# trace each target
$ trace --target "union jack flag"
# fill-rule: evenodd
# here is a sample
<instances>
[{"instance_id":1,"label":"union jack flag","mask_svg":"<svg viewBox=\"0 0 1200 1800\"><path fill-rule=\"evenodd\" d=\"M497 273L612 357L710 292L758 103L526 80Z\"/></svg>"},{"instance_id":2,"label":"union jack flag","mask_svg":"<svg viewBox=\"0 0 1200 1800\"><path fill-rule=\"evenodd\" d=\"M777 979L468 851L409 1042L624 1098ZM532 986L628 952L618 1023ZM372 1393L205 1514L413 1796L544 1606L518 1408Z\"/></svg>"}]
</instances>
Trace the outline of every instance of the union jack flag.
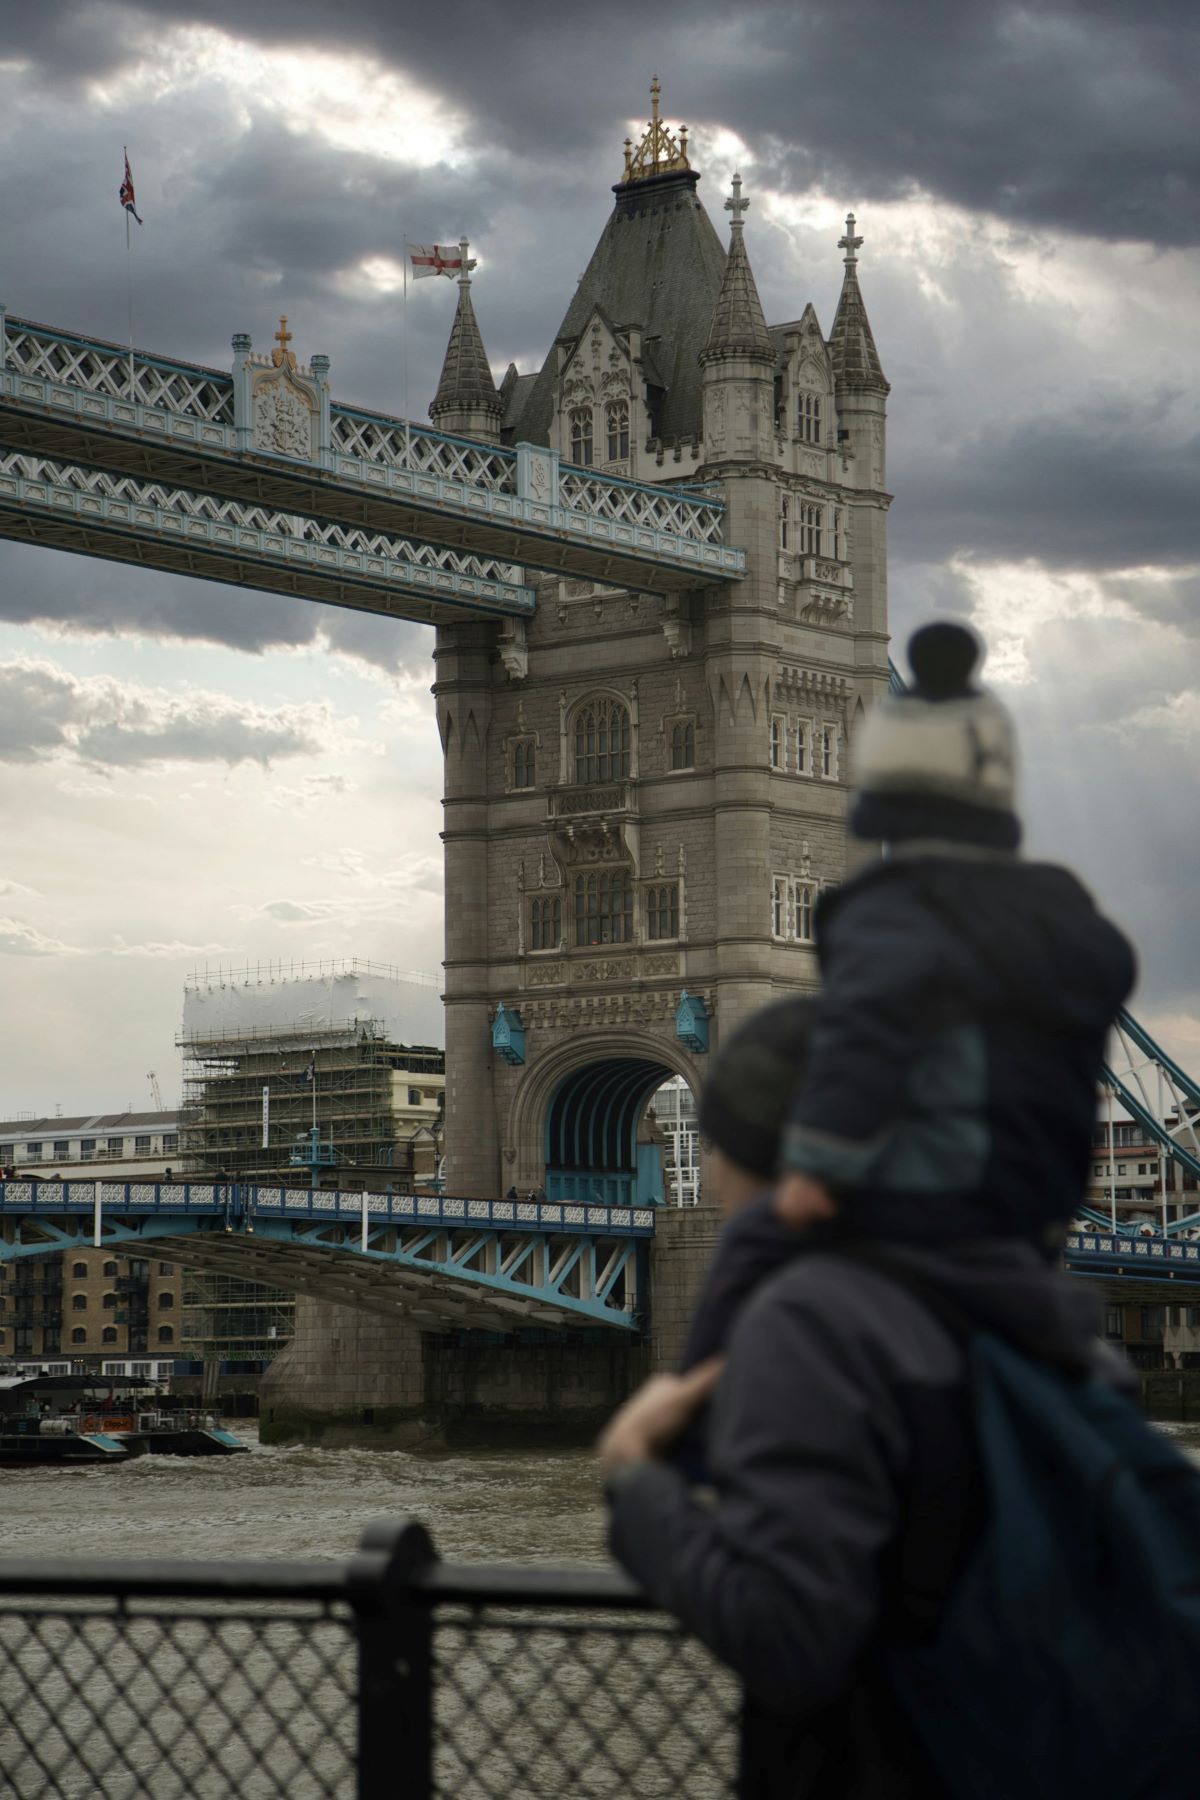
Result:
<instances>
[{"instance_id":1,"label":"union jack flag","mask_svg":"<svg viewBox=\"0 0 1200 1800\"><path fill-rule=\"evenodd\" d=\"M124 156L124 177L119 190L119 198L122 205L129 214L142 226L143 222L136 209L135 191L127 151Z\"/></svg>"}]
</instances>

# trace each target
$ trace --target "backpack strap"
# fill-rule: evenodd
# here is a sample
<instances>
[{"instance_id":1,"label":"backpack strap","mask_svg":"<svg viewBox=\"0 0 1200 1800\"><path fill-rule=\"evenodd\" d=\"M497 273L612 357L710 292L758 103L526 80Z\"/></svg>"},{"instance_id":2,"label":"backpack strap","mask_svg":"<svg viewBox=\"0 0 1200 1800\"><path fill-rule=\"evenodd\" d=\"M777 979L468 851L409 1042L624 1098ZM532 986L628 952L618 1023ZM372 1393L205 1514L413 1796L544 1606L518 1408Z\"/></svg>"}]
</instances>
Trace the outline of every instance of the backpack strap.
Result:
<instances>
[{"instance_id":1,"label":"backpack strap","mask_svg":"<svg viewBox=\"0 0 1200 1800\"><path fill-rule=\"evenodd\" d=\"M884 1582L889 1594L887 1636L893 1646L926 1642L934 1637L946 1604L978 1538L984 1515L984 1486L978 1451L972 1349L978 1328L969 1315L918 1269L876 1242L840 1242L833 1253L886 1275L913 1295L964 1352L964 1381L948 1389L918 1387L898 1389L897 1398L904 1416L910 1448L904 1484L901 1529L884 1556Z\"/></svg>"}]
</instances>

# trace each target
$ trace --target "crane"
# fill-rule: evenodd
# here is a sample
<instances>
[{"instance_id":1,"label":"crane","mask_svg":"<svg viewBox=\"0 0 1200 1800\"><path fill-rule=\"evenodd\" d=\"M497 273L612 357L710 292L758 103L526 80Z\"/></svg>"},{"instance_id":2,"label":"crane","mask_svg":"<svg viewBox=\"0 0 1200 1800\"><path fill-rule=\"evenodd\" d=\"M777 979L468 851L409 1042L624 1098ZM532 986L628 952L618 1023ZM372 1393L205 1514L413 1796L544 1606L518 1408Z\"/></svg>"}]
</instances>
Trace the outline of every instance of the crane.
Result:
<instances>
[{"instance_id":1,"label":"crane","mask_svg":"<svg viewBox=\"0 0 1200 1800\"><path fill-rule=\"evenodd\" d=\"M151 1089L155 1110L160 1112L165 1110L156 1072L151 1070L147 1076Z\"/></svg>"}]
</instances>

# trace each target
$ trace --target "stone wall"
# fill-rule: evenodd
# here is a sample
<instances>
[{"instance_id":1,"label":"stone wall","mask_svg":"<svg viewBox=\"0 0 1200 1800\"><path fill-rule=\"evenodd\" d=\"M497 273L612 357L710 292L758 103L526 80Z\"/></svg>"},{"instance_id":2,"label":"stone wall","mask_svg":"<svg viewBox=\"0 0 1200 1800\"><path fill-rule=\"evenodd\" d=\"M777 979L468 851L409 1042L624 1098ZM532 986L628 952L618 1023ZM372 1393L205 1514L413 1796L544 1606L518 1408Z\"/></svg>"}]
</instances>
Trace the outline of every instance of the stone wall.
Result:
<instances>
[{"instance_id":1,"label":"stone wall","mask_svg":"<svg viewBox=\"0 0 1200 1800\"><path fill-rule=\"evenodd\" d=\"M720 1227L717 1208L661 1209L650 1271L650 1333L643 1341L598 1328L519 1340L472 1332L427 1333L393 1318L298 1296L295 1337L261 1381L261 1433L264 1443L318 1441L334 1447L350 1444L409 1449L421 1443L479 1441L498 1436L588 1442L615 1408L649 1372L677 1367L696 1295Z\"/></svg>"},{"instance_id":2,"label":"stone wall","mask_svg":"<svg viewBox=\"0 0 1200 1800\"><path fill-rule=\"evenodd\" d=\"M1149 1417L1155 1420L1166 1422L1200 1424L1200 1368L1181 1371L1145 1371L1139 1375L1143 1404Z\"/></svg>"},{"instance_id":3,"label":"stone wall","mask_svg":"<svg viewBox=\"0 0 1200 1800\"><path fill-rule=\"evenodd\" d=\"M399 1319L298 1295L294 1338L261 1379L260 1437L266 1443L317 1441L330 1445L367 1444L383 1448L408 1448L431 1434L425 1418L423 1333Z\"/></svg>"},{"instance_id":4,"label":"stone wall","mask_svg":"<svg viewBox=\"0 0 1200 1800\"><path fill-rule=\"evenodd\" d=\"M651 1330L649 1344L649 1367L654 1372L677 1369L700 1285L710 1260L723 1219L717 1206L701 1206L694 1208L664 1208L659 1212L651 1272Z\"/></svg>"}]
</instances>

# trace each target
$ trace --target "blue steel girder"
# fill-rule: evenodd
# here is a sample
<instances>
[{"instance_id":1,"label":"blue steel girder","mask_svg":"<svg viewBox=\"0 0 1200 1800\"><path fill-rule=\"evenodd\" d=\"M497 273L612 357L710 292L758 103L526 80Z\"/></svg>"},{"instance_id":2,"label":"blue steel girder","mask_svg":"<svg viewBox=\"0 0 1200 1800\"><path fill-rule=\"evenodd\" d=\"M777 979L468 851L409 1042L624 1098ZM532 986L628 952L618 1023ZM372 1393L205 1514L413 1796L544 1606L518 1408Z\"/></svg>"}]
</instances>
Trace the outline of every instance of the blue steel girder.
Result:
<instances>
[{"instance_id":1,"label":"blue steel girder","mask_svg":"<svg viewBox=\"0 0 1200 1800\"><path fill-rule=\"evenodd\" d=\"M1186 1239L1155 1232L1137 1236L1098 1230L1094 1232L1072 1232L1067 1238L1064 1253L1066 1265L1070 1272L1095 1278L1105 1278L1130 1282L1200 1284L1200 1240Z\"/></svg>"},{"instance_id":2,"label":"blue steel girder","mask_svg":"<svg viewBox=\"0 0 1200 1800\"><path fill-rule=\"evenodd\" d=\"M94 1246L117 1249L145 1246L195 1267L235 1274L413 1321L431 1329L456 1325L508 1331L527 1325L603 1324L626 1332L640 1329L646 1252L655 1221L649 1209L602 1208L550 1203L491 1201L198 1184L8 1182L0 1185L0 1262Z\"/></svg>"},{"instance_id":3,"label":"blue steel girder","mask_svg":"<svg viewBox=\"0 0 1200 1800\"><path fill-rule=\"evenodd\" d=\"M445 623L462 614L527 617L535 611L535 597L520 568L445 549L177 487L0 448L0 537L263 591L289 593L305 599L422 623Z\"/></svg>"},{"instance_id":4,"label":"blue steel girder","mask_svg":"<svg viewBox=\"0 0 1200 1800\"><path fill-rule=\"evenodd\" d=\"M428 542L556 574L664 594L745 575L745 554L722 543L724 506L711 494L627 481L560 465L556 454L537 446L500 447L452 437L403 420L362 410L325 406L321 442L312 458L287 455L255 443L253 421L239 417L239 382L223 372L171 361L4 315L0 308L0 442L16 450L332 521Z\"/></svg>"}]
</instances>

